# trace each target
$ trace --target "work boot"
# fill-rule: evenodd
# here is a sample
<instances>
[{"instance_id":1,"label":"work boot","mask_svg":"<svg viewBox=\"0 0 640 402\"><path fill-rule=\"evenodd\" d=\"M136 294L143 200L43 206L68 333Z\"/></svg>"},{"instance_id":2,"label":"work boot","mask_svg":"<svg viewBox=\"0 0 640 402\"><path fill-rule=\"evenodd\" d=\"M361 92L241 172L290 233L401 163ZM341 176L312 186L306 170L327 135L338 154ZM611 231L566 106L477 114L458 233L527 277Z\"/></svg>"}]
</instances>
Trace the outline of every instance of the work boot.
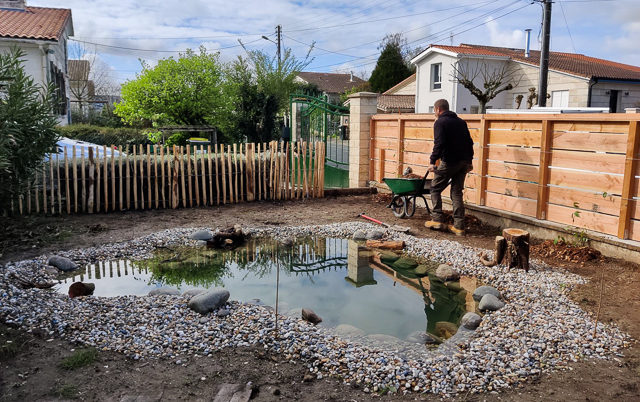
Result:
<instances>
[{"instance_id":1,"label":"work boot","mask_svg":"<svg viewBox=\"0 0 640 402\"><path fill-rule=\"evenodd\" d=\"M465 229L459 229L454 226L454 225L448 225L448 231L458 236L464 236L466 233Z\"/></svg>"},{"instance_id":2,"label":"work boot","mask_svg":"<svg viewBox=\"0 0 640 402\"><path fill-rule=\"evenodd\" d=\"M441 222L431 220L425 222L425 227L426 227L432 230L441 230L445 229L445 225Z\"/></svg>"}]
</instances>

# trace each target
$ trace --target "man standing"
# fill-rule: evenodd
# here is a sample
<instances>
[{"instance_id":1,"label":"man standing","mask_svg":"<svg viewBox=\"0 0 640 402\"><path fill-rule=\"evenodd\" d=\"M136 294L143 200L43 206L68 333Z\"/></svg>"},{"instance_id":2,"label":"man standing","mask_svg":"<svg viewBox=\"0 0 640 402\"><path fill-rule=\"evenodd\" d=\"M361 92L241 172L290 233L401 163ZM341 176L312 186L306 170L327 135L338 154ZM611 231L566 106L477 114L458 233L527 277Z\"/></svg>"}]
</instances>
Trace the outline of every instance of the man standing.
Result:
<instances>
[{"instance_id":1,"label":"man standing","mask_svg":"<svg viewBox=\"0 0 640 402\"><path fill-rule=\"evenodd\" d=\"M434 147L430 159L429 171L434 173L434 177L431 183L431 198L433 206L432 219L426 222L425 226L434 230L445 230L441 194L451 182L451 197L453 205L453 212L454 224L448 227L449 231L460 236L465 234L464 220L465 216L463 197L464 182L467 174L473 169L472 162L474 153L472 140L466 122L458 117L456 113L450 111L448 101L444 99L435 101L434 108L436 120L434 124ZM435 164L438 159L442 160L437 168Z\"/></svg>"}]
</instances>

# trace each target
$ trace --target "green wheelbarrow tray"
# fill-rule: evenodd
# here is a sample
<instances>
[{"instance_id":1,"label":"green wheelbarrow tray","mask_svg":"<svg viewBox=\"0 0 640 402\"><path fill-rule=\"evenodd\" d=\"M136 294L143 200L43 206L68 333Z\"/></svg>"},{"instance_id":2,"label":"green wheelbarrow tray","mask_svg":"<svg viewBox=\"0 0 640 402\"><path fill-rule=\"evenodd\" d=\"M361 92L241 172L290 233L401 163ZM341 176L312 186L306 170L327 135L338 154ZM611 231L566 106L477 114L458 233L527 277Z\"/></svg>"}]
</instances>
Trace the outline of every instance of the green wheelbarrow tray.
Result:
<instances>
[{"instance_id":1,"label":"green wheelbarrow tray","mask_svg":"<svg viewBox=\"0 0 640 402\"><path fill-rule=\"evenodd\" d=\"M392 209L393 214L398 218L411 217L415 213L416 201L418 197L422 198L429 214L431 213L426 199L424 195L430 194L431 179L427 179L428 171L423 178L383 178L382 180L389 188L393 194L392 200L387 207Z\"/></svg>"}]
</instances>

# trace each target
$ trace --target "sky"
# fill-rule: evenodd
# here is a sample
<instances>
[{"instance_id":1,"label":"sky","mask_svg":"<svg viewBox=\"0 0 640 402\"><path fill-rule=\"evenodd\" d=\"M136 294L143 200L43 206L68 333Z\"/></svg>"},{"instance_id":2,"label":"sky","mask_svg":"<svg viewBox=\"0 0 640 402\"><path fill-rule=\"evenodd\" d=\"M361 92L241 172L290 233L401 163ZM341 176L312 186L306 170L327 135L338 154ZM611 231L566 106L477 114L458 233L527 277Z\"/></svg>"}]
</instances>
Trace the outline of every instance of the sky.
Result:
<instances>
[{"instance_id":1,"label":"sky","mask_svg":"<svg viewBox=\"0 0 640 402\"><path fill-rule=\"evenodd\" d=\"M262 38L263 34L275 42L275 27L281 24L283 46L291 49L298 59L304 59L311 43L316 42L306 71L329 72L353 72L358 75L370 75L380 51L377 47L386 34L402 32L412 48L433 44L456 45L462 43L525 48L525 29L532 29L531 49L539 49L539 35L541 28L542 6L529 0L453 0L443 1L421 0L238 0L185 0L177 1L155 0L28 0L28 6L71 8L75 34L73 38L91 49L95 49L103 60L109 64L113 81L124 83L141 70L140 58L152 64L163 58L176 56L187 48L196 49L202 45L209 51L219 51L222 62L230 61L246 53L237 40L242 41L248 49L259 49L276 54L276 44ZM640 67L640 0L556 0L552 10L551 51L578 53Z\"/></svg>"}]
</instances>

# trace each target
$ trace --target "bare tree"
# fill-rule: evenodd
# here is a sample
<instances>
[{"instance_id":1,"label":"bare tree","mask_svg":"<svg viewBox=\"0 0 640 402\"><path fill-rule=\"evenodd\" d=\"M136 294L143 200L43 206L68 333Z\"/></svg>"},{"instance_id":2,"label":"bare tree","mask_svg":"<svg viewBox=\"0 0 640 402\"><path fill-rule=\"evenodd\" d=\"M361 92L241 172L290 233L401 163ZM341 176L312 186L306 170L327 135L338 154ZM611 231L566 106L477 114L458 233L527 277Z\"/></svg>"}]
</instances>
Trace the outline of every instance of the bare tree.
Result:
<instances>
[{"instance_id":1,"label":"bare tree","mask_svg":"<svg viewBox=\"0 0 640 402\"><path fill-rule=\"evenodd\" d=\"M69 67L70 89L72 100L78 103L80 110L97 96L116 95L120 94L120 87L112 77L112 71L110 66L100 56L94 48L78 43L69 47Z\"/></svg>"},{"instance_id":2,"label":"bare tree","mask_svg":"<svg viewBox=\"0 0 640 402\"><path fill-rule=\"evenodd\" d=\"M479 109L478 113L483 114L486 112L486 105L500 93L517 87L521 80L521 76L516 78L517 70L509 67L507 63L500 63L499 65L488 63L483 59L473 59L471 63L469 59L464 59L452 64L453 70L452 74L454 82L458 82L469 91L478 101L479 105ZM482 82L482 90L473 82L479 78Z\"/></svg>"}]
</instances>

